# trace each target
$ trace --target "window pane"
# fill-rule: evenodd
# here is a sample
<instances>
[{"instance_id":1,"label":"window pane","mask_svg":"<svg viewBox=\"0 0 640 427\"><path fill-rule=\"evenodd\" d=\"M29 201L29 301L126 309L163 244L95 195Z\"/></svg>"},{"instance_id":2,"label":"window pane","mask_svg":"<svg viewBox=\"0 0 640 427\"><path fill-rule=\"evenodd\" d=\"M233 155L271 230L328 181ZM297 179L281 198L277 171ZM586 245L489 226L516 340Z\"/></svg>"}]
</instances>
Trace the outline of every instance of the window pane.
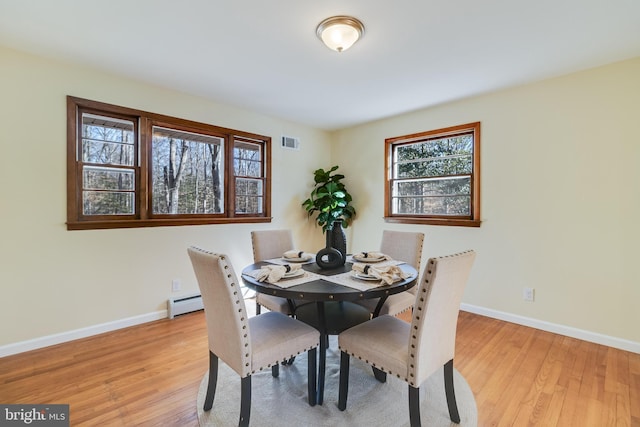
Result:
<instances>
[{"instance_id":1,"label":"window pane","mask_svg":"<svg viewBox=\"0 0 640 427\"><path fill-rule=\"evenodd\" d=\"M224 138L158 127L153 127L152 152L152 212L158 214L208 214L224 212L224 194L223 190L224 162Z\"/></svg>"},{"instance_id":2,"label":"window pane","mask_svg":"<svg viewBox=\"0 0 640 427\"><path fill-rule=\"evenodd\" d=\"M83 169L83 215L133 215L135 210L134 203L135 177L133 169L125 169L85 166Z\"/></svg>"},{"instance_id":3,"label":"window pane","mask_svg":"<svg viewBox=\"0 0 640 427\"><path fill-rule=\"evenodd\" d=\"M237 178L235 187L236 195L236 213L263 213L263 208L262 204L263 200L263 181L258 179Z\"/></svg>"},{"instance_id":4,"label":"window pane","mask_svg":"<svg viewBox=\"0 0 640 427\"><path fill-rule=\"evenodd\" d=\"M469 134L441 138L409 144L401 145L397 147L397 161L400 162L411 160L448 156L459 154L467 154L473 152L473 136Z\"/></svg>"},{"instance_id":5,"label":"window pane","mask_svg":"<svg viewBox=\"0 0 640 427\"><path fill-rule=\"evenodd\" d=\"M93 191L83 191L83 211L84 215L130 215L134 214L134 192L128 192Z\"/></svg>"},{"instance_id":6,"label":"window pane","mask_svg":"<svg viewBox=\"0 0 640 427\"><path fill-rule=\"evenodd\" d=\"M234 173L236 176L255 177L263 177L261 145L236 140L234 144Z\"/></svg>"},{"instance_id":7,"label":"window pane","mask_svg":"<svg viewBox=\"0 0 640 427\"><path fill-rule=\"evenodd\" d=\"M135 164L134 137L134 122L84 113L82 113L82 161L88 163L108 164L117 165L132 166Z\"/></svg>"},{"instance_id":8,"label":"window pane","mask_svg":"<svg viewBox=\"0 0 640 427\"><path fill-rule=\"evenodd\" d=\"M469 196L442 196L440 197L395 197L393 200L395 214L421 215L425 212L435 215L449 216L464 215L470 215L470 206L471 200Z\"/></svg>"},{"instance_id":9,"label":"window pane","mask_svg":"<svg viewBox=\"0 0 640 427\"><path fill-rule=\"evenodd\" d=\"M133 191L135 186L135 180L134 171L127 169L105 168L87 166L83 168L83 181L85 190L128 190Z\"/></svg>"},{"instance_id":10,"label":"window pane","mask_svg":"<svg viewBox=\"0 0 640 427\"><path fill-rule=\"evenodd\" d=\"M397 178L406 178L429 177L454 175L463 174L468 174L472 173L472 155L461 155L444 158L433 158L423 161L415 161L408 163L398 164Z\"/></svg>"},{"instance_id":11,"label":"window pane","mask_svg":"<svg viewBox=\"0 0 640 427\"><path fill-rule=\"evenodd\" d=\"M471 177L458 177L447 179L439 179L398 181L394 183L393 214L413 214L418 215L426 212L436 215L468 215L470 211Z\"/></svg>"},{"instance_id":12,"label":"window pane","mask_svg":"<svg viewBox=\"0 0 640 427\"><path fill-rule=\"evenodd\" d=\"M471 189L471 185L470 177L458 177L446 179L426 179L420 180L398 181L395 183L394 194L400 196L428 196L451 195L470 195Z\"/></svg>"},{"instance_id":13,"label":"window pane","mask_svg":"<svg viewBox=\"0 0 640 427\"><path fill-rule=\"evenodd\" d=\"M263 213L263 197L258 197L236 196L236 213L244 214L246 213L250 214L254 214Z\"/></svg>"},{"instance_id":14,"label":"window pane","mask_svg":"<svg viewBox=\"0 0 640 427\"><path fill-rule=\"evenodd\" d=\"M395 157L397 164L395 172L397 178L409 178L442 176L464 174L471 174L473 166L473 137L469 135L461 135L459 136L435 139L416 143L401 145L396 148Z\"/></svg>"}]
</instances>

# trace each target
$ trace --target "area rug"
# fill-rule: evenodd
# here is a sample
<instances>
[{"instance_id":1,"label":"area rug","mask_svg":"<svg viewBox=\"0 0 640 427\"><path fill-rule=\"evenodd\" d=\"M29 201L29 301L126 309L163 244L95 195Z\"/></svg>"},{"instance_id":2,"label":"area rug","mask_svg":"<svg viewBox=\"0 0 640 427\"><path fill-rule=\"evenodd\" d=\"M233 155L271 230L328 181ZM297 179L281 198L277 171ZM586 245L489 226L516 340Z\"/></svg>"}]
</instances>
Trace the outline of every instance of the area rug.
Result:
<instances>
[{"instance_id":1,"label":"area rug","mask_svg":"<svg viewBox=\"0 0 640 427\"><path fill-rule=\"evenodd\" d=\"M307 402L307 355L298 356L292 366L280 366L279 378L272 378L270 369L252 375L252 403L250 421L251 427L296 426L314 427L329 426L369 427L373 426L396 427L409 426L408 399L407 383L389 375L386 383L379 383L373 376L371 368L356 358L351 357L348 400L346 409L343 413L337 408L339 375L339 353L335 337L331 337L330 347L327 352L327 360L324 401L323 405L309 406ZM203 407L208 377L208 372L201 382L197 398L197 409L200 426L205 427L237 426L240 412L240 377L220 360L217 388L213 408L205 413ZM458 425L450 421L445 396L442 369L430 377L421 387L421 417L423 426L453 427ZM461 420L460 427L477 427L477 408L473 393L462 375L454 369L454 384Z\"/></svg>"}]
</instances>

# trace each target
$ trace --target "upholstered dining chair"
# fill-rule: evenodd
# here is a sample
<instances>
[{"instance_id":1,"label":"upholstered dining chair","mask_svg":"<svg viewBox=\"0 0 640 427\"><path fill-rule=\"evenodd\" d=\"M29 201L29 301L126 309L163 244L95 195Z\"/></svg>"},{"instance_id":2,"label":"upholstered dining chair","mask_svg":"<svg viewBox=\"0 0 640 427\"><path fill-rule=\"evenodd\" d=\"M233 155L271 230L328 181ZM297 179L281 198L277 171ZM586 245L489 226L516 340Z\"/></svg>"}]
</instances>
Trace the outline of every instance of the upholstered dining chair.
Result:
<instances>
[{"instance_id":1,"label":"upholstered dining chair","mask_svg":"<svg viewBox=\"0 0 640 427\"><path fill-rule=\"evenodd\" d=\"M396 260L403 261L416 268L420 272L421 259L423 250L424 233L418 232L404 232L400 231L384 230L381 241L380 252L389 256ZM415 297L417 292L417 285L406 291L388 297L381 308L379 315L387 314L393 316L412 308L415 301ZM374 299L362 299L354 302L367 308L373 314L376 308L378 300Z\"/></svg>"},{"instance_id":2,"label":"upholstered dining chair","mask_svg":"<svg viewBox=\"0 0 640 427\"><path fill-rule=\"evenodd\" d=\"M241 377L240 426L249 426L251 403L251 375L270 366L274 377L279 376L279 364L304 352L308 352L308 401L311 406L316 405L316 349L319 344L319 332L314 328L281 313L271 312L249 318L236 274L227 256L209 252L191 246L188 251L202 296L207 326L209 351L209 377L203 410L208 411L212 408L216 389L219 358Z\"/></svg>"},{"instance_id":3,"label":"upholstered dining chair","mask_svg":"<svg viewBox=\"0 0 640 427\"><path fill-rule=\"evenodd\" d=\"M282 256L284 252L295 249L291 230L285 229L279 230L271 230L251 231L251 238L254 263L269 259L278 258ZM292 315L291 309L286 298L257 293L256 296L256 314L260 314L262 305L269 310L289 315Z\"/></svg>"},{"instance_id":4,"label":"upholstered dining chair","mask_svg":"<svg viewBox=\"0 0 640 427\"><path fill-rule=\"evenodd\" d=\"M341 353L338 408L345 411L347 399L350 355L363 360L384 374L378 378L381 382L386 381L386 374L394 375L408 383L409 415L411 427L420 426L420 385L438 369L444 366L444 385L449 414L452 422L459 423L460 419L453 386L453 363L457 322L460 304L475 256L475 251L467 251L458 254L428 259L415 303L411 324L392 316L386 315L380 316L342 332L337 339Z\"/></svg>"}]
</instances>

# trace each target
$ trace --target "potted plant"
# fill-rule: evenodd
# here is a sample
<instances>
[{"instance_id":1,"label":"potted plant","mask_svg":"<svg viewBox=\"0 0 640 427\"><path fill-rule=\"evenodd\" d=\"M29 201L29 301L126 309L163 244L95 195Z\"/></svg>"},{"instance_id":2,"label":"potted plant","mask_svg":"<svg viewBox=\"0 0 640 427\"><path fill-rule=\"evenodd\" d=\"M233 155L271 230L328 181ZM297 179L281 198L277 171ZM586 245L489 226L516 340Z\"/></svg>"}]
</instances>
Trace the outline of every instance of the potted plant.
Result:
<instances>
[{"instance_id":1,"label":"potted plant","mask_svg":"<svg viewBox=\"0 0 640 427\"><path fill-rule=\"evenodd\" d=\"M348 227L356 214L355 208L351 205L352 197L347 191L343 182L345 175L334 173L338 168L337 164L329 170L317 169L314 173L315 184L309 198L302 203L309 217L317 213L316 222L327 236L327 248L332 247L338 250L342 255L342 264L346 258L346 238L343 229Z\"/></svg>"}]
</instances>

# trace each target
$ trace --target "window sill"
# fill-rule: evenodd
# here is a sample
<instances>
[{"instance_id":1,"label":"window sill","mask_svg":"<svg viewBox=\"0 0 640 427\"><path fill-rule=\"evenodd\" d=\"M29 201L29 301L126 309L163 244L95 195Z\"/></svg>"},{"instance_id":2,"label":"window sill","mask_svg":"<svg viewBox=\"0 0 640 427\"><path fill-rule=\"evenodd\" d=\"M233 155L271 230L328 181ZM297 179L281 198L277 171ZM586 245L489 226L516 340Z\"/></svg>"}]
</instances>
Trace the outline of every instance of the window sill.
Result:
<instances>
[{"instance_id":1,"label":"window sill","mask_svg":"<svg viewBox=\"0 0 640 427\"><path fill-rule=\"evenodd\" d=\"M427 225L448 226L481 227L481 220L454 218L429 218L409 216L392 216L390 217L384 217L385 222L392 223L418 224Z\"/></svg>"},{"instance_id":2,"label":"window sill","mask_svg":"<svg viewBox=\"0 0 640 427\"><path fill-rule=\"evenodd\" d=\"M152 227L175 226L200 225L223 224L254 223L270 223L273 217L237 217L235 218L223 218L207 219L203 218L195 219L165 219L143 220L120 220L88 221L66 222L67 230L82 230L105 229L133 228Z\"/></svg>"}]
</instances>

